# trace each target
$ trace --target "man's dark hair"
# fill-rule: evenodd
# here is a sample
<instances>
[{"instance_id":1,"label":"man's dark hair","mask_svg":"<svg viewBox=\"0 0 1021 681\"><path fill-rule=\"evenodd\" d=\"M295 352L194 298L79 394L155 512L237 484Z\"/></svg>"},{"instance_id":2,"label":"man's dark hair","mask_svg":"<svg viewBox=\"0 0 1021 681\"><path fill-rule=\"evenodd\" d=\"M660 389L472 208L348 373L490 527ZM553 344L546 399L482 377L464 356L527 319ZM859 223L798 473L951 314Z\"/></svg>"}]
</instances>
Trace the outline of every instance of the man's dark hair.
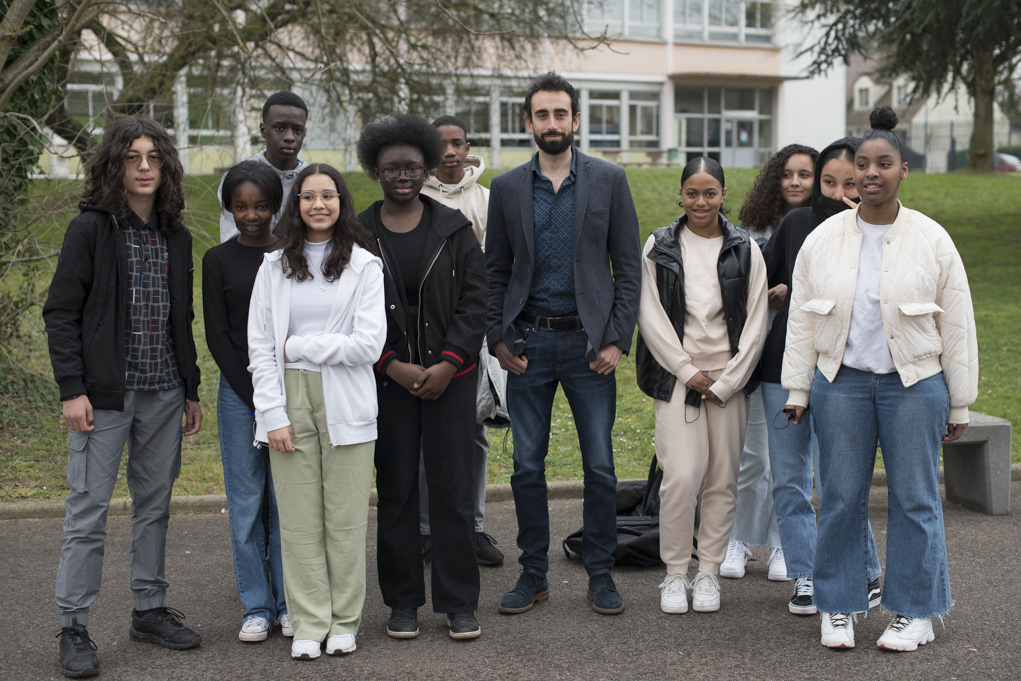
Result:
<instances>
[{"instance_id":1,"label":"man's dark hair","mask_svg":"<svg viewBox=\"0 0 1021 681\"><path fill-rule=\"evenodd\" d=\"M422 153L426 169L430 171L437 169L442 157L444 144L438 130L423 118L410 114L394 113L374 121L365 126L357 143L357 158L364 171L372 176L377 165L379 154L387 147L398 145L408 145L419 149Z\"/></svg>"},{"instance_id":2,"label":"man's dark hair","mask_svg":"<svg viewBox=\"0 0 1021 681\"><path fill-rule=\"evenodd\" d=\"M262 120L265 121L270 108L275 105L284 106L295 107L304 111L307 118L308 112L307 105L301 97L290 91L279 91L269 96L263 105L262 114Z\"/></svg>"},{"instance_id":3,"label":"man's dark hair","mask_svg":"<svg viewBox=\"0 0 1021 681\"><path fill-rule=\"evenodd\" d=\"M553 92L560 91L567 93L571 101L571 112L572 118L577 115L580 108L579 99L575 88L564 78L556 72L551 71L537 77L530 85L526 93L523 108L525 117L531 120L531 101L534 94L540 91L549 91Z\"/></svg>"},{"instance_id":4,"label":"man's dark hair","mask_svg":"<svg viewBox=\"0 0 1021 681\"><path fill-rule=\"evenodd\" d=\"M467 126L462 120L452 115L445 115L435 119L432 123L432 125L437 128L445 126L454 126L460 128L464 133L467 139Z\"/></svg>"}]
</instances>

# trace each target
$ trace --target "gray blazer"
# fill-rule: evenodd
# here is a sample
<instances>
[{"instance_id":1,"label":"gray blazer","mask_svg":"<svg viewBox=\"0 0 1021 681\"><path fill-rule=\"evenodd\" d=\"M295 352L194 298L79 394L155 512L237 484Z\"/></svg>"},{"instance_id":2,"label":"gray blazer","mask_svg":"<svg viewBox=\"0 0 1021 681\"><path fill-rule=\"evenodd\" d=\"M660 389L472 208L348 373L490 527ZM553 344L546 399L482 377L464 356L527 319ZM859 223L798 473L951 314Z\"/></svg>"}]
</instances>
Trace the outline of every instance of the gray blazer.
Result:
<instances>
[{"instance_id":1,"label":"gray blazer","mask_svg":"<svg viewBox=\"0 0 1021 681\"><path fill-rule=\"evenodd\" d=\"M641 291L641 249L637 216L625 173L620 167L586 155L575 149L577 156L573 235L575 288L578 311L589 342L587 358L593 361L599 349L609 344L617 344L626 354L631 345ZM491 185L487 228L486 249L489 284L487 343L491 350L502 339L512 353L521 354L525 345L515 331L513 323L524 307L531 288L534 257L534 233L531 159L524 164L494 178Z\"/></svg>"}]
</instances>

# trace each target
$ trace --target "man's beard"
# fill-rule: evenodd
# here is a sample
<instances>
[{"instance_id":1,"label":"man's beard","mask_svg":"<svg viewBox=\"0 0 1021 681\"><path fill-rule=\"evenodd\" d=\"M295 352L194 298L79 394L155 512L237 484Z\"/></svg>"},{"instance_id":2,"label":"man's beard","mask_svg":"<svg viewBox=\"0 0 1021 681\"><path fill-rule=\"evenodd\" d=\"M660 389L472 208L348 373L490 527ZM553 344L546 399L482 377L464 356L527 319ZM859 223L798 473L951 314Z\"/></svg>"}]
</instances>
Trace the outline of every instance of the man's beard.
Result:
<instances>
[{"instance_id":1,"label":"man's beard","mask_svg":"<svg viewBox=\"0 0 1021 681\"><path fill-rule=\"evenodd\" d=\"M556 138L548 138L544 137L538 133L534 133L534 138L537 145L544 152L551 155L558 155L563 153L569 149L573 144L574 134L572 130Z\"/></svg>"}]
</instances>

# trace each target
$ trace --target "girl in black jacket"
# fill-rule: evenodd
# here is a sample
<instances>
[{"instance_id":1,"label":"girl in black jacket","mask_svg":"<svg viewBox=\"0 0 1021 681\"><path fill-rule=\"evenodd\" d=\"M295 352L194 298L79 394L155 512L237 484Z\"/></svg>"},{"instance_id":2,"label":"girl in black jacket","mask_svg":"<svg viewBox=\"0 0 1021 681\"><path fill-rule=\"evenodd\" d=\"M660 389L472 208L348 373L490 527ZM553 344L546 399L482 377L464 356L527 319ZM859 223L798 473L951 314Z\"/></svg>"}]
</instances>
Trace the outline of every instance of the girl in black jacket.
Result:
<instances>
[{"instance_id":1,"label":"girl in black jacket","mask_svg":"<svg viewBox=\"0 0 1021 681\"><path fill-rule=\"evenodd\" d=\"M424 458L432 534L432 598L434 611L447 614L451 638L468 639L481 635L475 615L479 591L479 577L475 551L472 459L478 354L484 332L487 288L484 257L465 215L420 194L426 172L438 167L443 144L435 127L417 116L395 114L375 121L364 128L358 143L359 163L382 187L384 197L359 216L377 238L383 261L388 328L387 341L376 367L379 405L378 437L375 456L378 496L378 573L384 601L392 610L386 633L397 639L418 636L417 608L425 603L424 571L419 540L419 458Z\"/></svg>"}]
</instances>

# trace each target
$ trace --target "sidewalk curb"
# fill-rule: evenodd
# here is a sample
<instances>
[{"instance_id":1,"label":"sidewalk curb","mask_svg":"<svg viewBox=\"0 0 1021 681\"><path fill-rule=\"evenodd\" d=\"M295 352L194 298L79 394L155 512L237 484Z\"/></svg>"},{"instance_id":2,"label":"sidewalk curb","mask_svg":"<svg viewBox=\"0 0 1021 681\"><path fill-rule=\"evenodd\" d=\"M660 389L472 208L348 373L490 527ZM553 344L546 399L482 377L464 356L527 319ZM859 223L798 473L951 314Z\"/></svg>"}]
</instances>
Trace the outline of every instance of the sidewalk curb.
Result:
<instances>
[{"instance_id":1,"label":"sidewalk curb","mask_svg":"<svg viewBox=\"0 0 1021 681\"><path fill-rule=\"evenodd\" d=\"M64 501L42 501L0 502L0 520L61 518L65 516ZM227 506L226 495L175 496L171 501L171 514L196 514L225 513ZM583 494L583 481L556 481L548 483L548 499L581 499ZM513 501L510 483L487 485L487 502L498 502ZM111 499L108 516L130 516L132 512L131 500L127 498ZM885 469L876 469L873 478L873 487L886 487L887 483ZM1021 464L1017 463L1011 465L1011 481L1021 481ZM376 490L372 489L370 496L370 506L376 506Z\"/></svg>"}]
</instances>

